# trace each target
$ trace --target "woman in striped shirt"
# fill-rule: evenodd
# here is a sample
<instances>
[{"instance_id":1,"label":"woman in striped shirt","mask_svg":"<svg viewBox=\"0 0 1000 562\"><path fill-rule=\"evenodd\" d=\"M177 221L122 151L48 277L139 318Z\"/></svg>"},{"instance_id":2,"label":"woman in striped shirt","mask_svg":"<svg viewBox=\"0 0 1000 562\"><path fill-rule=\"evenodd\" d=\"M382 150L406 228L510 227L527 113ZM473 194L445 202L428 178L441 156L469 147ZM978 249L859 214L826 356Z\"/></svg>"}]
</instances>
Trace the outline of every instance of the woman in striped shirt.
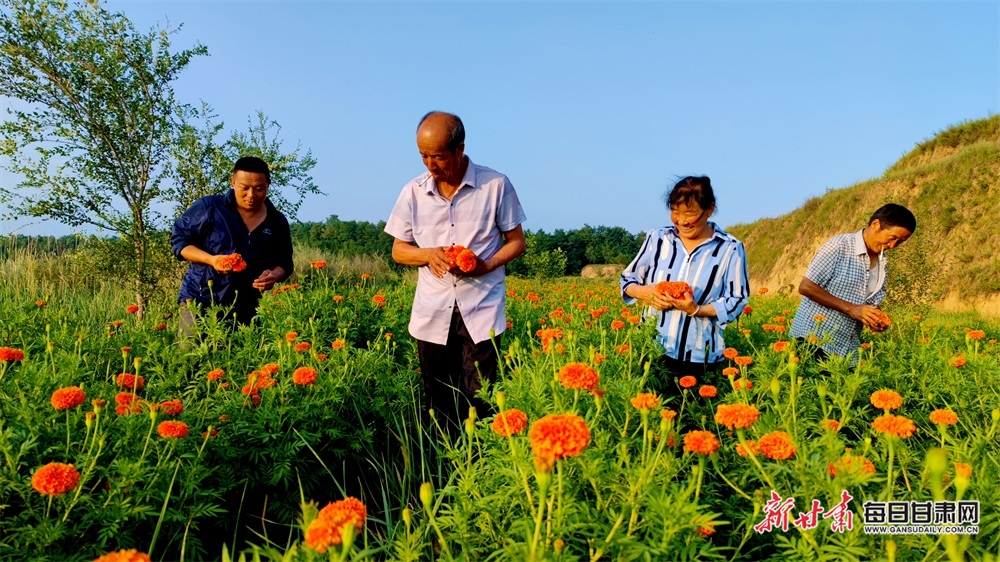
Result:
<instances>
[{"instance_id":1,"label":"woman in striped shirt","mask_svg":"<svg viewBox=\"0 0 1000 562\"><path fill-rule=\"evenodd\" d=\"M666 196L672 226L650 230L637 256L622 273L620 284L623 299L629 305L640 299L648 304L646 315L655 319L658 330L657 340L665 352L651 372L650 387L662 393L676 392L675 378L693 374L702 383L717 384L722 380L718 374L723 365L724 328L741 314L749 298L749 285L745 251L742 243L708 220L717 208L709 177L688 176L680 180ZM677 299L656 289L662 281L686 282L691 288Z\"/></svg>"}]
</instances>

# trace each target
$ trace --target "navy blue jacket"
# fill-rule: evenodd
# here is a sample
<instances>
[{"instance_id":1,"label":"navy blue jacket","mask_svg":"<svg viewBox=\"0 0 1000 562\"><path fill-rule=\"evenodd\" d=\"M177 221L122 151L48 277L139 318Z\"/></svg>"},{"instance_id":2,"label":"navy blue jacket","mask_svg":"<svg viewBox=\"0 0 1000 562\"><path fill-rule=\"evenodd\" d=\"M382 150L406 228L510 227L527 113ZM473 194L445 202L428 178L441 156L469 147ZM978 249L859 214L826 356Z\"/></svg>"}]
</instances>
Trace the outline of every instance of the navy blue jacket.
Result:
<instances>
[{"instance_id":1,"label":"navy blue jacket","mask_svg":"<svg viewBox=\"0 0 1000 562\"><path fill-rule=\"evenodd\" d=\"M191 263L182 282L178 302L182 303L190 299L204 306L212 304L213 296L216 304L231 305L236 301L237 308L252 315L261 295L260 290L253 288L252 283L263 271L280 266L289 276L293 272L292 245L288 221L266 198L264 203L267 209L267 217L252 233L248 231L237 209L234 192L230 189L226 194L206 196L198 200L175 221L172 231L171 244L173 253L182 260L181 250L192 245L214 255L240 254L247 264L246 270L238 273L222 274L205 264ZM208 285L209 279L213 284L210 292Z\"/></svg>"}]
</instances>

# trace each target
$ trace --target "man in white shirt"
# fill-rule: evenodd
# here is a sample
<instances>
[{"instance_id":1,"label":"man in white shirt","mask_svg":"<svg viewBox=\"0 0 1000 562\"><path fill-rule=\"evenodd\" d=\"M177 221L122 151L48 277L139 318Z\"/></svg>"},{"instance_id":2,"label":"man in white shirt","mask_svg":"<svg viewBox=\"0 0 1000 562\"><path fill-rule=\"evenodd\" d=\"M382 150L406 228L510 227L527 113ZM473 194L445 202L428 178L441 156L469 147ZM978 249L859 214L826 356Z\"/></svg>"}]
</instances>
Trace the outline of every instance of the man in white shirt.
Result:
<instances>
[{"instance_id":1,"label":"man in white shirt","mask_svg":"<svg viewBox=\"0 0 1000 562\"><path fill-rule=\"evenodd\" d=\"M405 184L384 230L394 237L392 259L403 265L418 267L418 281L408 330L418 343L418 354L425 390L426 406L456 429L467 414L469 405L475 406L480 416L490 413L489 405L475 396L485 381L492 383L496 376L500 336L506 327L504 266L524 252L526 245L522 226L525 216L513 187L507 177L491 169L474 164L464 153L465 127L456 115L433 111L424 116L417 129L417 144L427 172ZM467 273L452 265L445 251L456 245L471 249L477 256L476 267ZM489 338L495 333L496 346Z\"/></svg>"}]
</instances>

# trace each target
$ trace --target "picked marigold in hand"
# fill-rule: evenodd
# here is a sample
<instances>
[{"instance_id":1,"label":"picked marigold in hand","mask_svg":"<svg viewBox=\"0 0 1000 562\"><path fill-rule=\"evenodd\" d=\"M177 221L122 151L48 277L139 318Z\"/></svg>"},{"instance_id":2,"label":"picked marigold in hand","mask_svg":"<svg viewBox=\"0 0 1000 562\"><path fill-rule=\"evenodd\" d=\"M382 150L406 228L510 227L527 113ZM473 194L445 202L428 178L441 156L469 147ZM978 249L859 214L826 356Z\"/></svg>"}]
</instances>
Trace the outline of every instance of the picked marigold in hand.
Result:
<instances>
[{"instance_id":1,"label":"picked marigold in hand","mask_svg":"<svg viewBox=\"0 0 1000 562\"><path fill-rule=\"evenodd\" d=\"M887 314L880 310L876 310L879 316L872 328L878 331L882 331L888 328L891 324L891 320Z\"/></svg>"},{"instance_id":2,"label":"picked marigold in hand","mask_svg":"<svg viewBox=\"0 0 1000 562\"><path fill-rule=\"evenodd\" d=\"M656 290L659 294L668 296L674 299L684 299L687 294L694 294L689 284L683 281L664 281L656 284Z\"/></svg>"},{"instance_id":3,"label":"picked marigold in hand","mask_svg":"<svg viewBox=\"0 0 1000 562\"><path fill-rule=\"evenodd\" d=\"M463 272L470 272L476 268L478 261L476 255L473 251L466 248L460 245L455 245L444 251L452 267L457 267Z\"/></svg>"},{"instance_id":4,"label":"picked marigold in hand","mask_svg":"<svg viewBox=\"0 0 1000 562\"><path fill-rule=\"evenodd\" d=\"M223 269L235 272L241 272L246 269L247 265L239 253L234 253L229 255L223 256L220 262L220 265Z\"/></svg>"}]
</instances>

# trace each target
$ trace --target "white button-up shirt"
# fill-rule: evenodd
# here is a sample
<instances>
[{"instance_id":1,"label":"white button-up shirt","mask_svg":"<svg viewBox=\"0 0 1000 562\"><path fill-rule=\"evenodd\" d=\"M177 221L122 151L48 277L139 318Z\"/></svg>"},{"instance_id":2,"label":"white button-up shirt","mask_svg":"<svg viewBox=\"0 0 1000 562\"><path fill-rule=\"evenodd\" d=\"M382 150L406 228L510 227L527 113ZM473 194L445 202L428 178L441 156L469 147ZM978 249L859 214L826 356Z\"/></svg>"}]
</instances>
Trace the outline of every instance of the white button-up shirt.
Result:
<instances>
[{"instance_id":1,"label":"white button-up shirt","mask_svg":"<svg viewBox=\"0 0 1000 562\"><path fill-rule=\"evenodd\" d=\"M510 231L525 222L525 216L515 191L507 177L489 168L477 165L468 159L468 167L459 188L450 201L441 195L435 180L426 172L405 185L384 228L385 232L402 241L413 243L422 248L460 245L470 249L484 260L491 258L503 245L501 233ZM418 269L418 281L408 330L415 339L443 345L447 343L453 307L456 303L471 337L477 343L489 339L491 330L498 335L506 328L505 297L505 271L502 267L482 276L474 277L446 273L442 278L436 277L427 265Z\"/></svg>"}]
</instances>

